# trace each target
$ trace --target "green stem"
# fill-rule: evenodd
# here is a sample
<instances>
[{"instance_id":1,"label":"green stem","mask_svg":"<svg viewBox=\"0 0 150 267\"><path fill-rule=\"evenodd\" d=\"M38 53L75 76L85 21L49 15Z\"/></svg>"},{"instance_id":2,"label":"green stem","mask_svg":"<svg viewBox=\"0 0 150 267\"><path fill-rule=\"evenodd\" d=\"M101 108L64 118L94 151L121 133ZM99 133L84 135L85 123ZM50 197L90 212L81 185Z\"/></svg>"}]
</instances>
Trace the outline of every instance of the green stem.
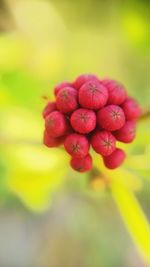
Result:
<instances>
[{"instance_id":1,"label":"green stem","mask_svg":"<svg viewBox=\"0 0 150 267\"><path fill-rule=\"evenodd\" d=\"M140 205L132 191L131 190L120 183L118 183L114 180L111 185L112 194L124 222L124 223L130 234L134 243L147 266L150 266L150 226L148 221L144 214Z\"/></svg>"},{"instance_id":2,"label":"green stem","mask_svg":"<svg viewBox=\"0 0 150 267\"><path fill-rule=\"evenodd\" d=\"M150 109L146 109L148 110L145 110L139 119L139 122L144 120L150 118Z\"/></svg>"}]
</instances>

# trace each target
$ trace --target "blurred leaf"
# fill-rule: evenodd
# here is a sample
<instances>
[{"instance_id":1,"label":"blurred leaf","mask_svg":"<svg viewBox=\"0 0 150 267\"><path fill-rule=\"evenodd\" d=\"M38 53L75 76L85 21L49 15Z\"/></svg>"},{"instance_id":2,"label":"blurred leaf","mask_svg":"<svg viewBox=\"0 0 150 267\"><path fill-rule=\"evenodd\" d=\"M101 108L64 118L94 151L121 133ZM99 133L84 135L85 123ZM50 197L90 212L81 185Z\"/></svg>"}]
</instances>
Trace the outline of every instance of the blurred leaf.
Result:
<instances>
[{"instance_id":1,"label":"blurred leaf","mask_svg":"<svg viewBox=\"0 0 150 267\"><path fill-rule=\"evenodd\" d=\"M40 211L44 210L48 208L54 192L59 189L60 186L63 185L66 173L68 169L67 167L68 159L67 155L65 155L63 150L57 149L47 149L43 146L44 147L24 146L11 146L6 150L5 148L5 157L7 157L7 161L9 166L9 173L7 181L7 186L8 190L18 196L23 202L27 207L35 211Z\"/></svg>"},{"instance_id":2,"label":"blurred leaf","mask_svg":"<svg viewBox=\"0 0 150 267\"><path fill-rule=\"evenodd\" d=\"M12 71L17 69L25 64L26 58L30 53L30 47L28 42L19 35L15 34L7 34L3 35L0 35L0 71L4 72L5 71Z\"/></svg>"},{"instance_id":3,"label":"blurred leaf","mask_svg":"<svg viewBox=\"0 0 150 267\"><path fill-rule=\"evenodd\" d=\"M122 183L123 185L128 187L132 190L139 191L137 190L141 190L142 186L142 182L139 178L132 170L128 169L127 168L125 163L124 166L113 170L109 169L108 169L105 167L102 158L94 154L94 163L96 167L97 167L100 172L101 173L105 176L108 181L108 183L111 183L111 181L116 180L116 179Z\"/></svg>"},{"instance_id":4,"label":"blurred leaf","mask_svg":"<svg viewBox=\"0 0 150 267\"><path fill-rule=\"evenodd\" d=\"M137 135L135 140L132 144L126 145L123 146L127 153L127 157L125 163L126 167L129 168L134 171L137 170L141 171L148 170L146 171L150 170L149 159L150 161L150 148L149 144L150 128L149 120L138 121Z\"/></svg>"},{"instance_id":5,"label":"blurred leaf","mask_svg":"<svg viewBox=\"0 0 150 267\"><path fill-rule=\"evenodd\" d=\"M149 267L150 261L150 226L140 206L140 205L134 195L130 189L121 183L114 179L111 184L111 188L114 199L115 200L123 220L133 240L135 245L138 249L145 262Z\"/></svg>"},{"instance_id":6,"label":"blurred leaf","mask_svg":"<svg viewBox=\"0 0 150 267\"><path fill-rule=\"evenodd\" d=\"M42 126L43 124L41 114L35 114L31 111L28 109L17 107L10 107L6 109L1 111L0 130L0 135L1 137L0 142L6 144L12 141L13 142L19 142L17 143L24 142L31 142L35 143L37 142L41 143L42 141L42 135L43 131Z\"/></svg>"},{"instance_id":7,"label":"blurred leaf","mask_svg":"<svg viewBox=\"0 0 150 267\"><path fill-rule=\"evenodd\" d=\"M9 92L8 88L5 86L4 85L1 81L1 78L0 80L0 110L6 108L6 106L8 106L12 104L12 100L11 95Z\"/></svg>"},{"instance_id":8,"label":"blurred leaf","mask_svg":"<svg viewBox=\"0 0 150 267\"><path fill-rule=\"evenodd\" d=\"M133 45L135 49L139 49L141 53L142 52L144 53L148 51L149 51L150 44L149 31L149 3L138 1L132 1L132 3L127 1L125 6L124 6L122 18L122 22L124 31L123 32L127 39L129 43Z\"/></svg>"},{"instance_id":9,"label":"blurred leaf","mask_svg":"<svg viewBox=\"0 0 150 267\"><path fill-rule=\"evenodd\" d=\"M48 43L41 45L43 46L35 47L32 55L29 60L29 62L28 69L31 73L37 80L39 79L45 81L49 83L47 86L47 91L51 90L50 85L53 81L56 75L60 80L64 73L65 65L66 64L65 57L64 48L65 50L65 42L60 42L54 39L55 40L52 40Z\"/></svg>"},{"instance_id":10,"label":"blurred leaf","mask_svg":"<svg viewBox=\"0 0 150 267\"><path fill-rule=\"evenodd\" d=\"M146 22L142 16L138 13L134 13L134 12L132 13L128 13L125 18L124 22L124 26L126 30L128 35L128 39L136 43L142 42L147 40L148 34L148 26Z\"/></svg>"},{"instance_id":11,"label":"blurred leaf","mask_svg":"<svg viewBox=\"0 0 150 267\"><path fill-rule=\"evenodd\" d=\"M42 91L42 87L40 83L28 73L24 71L19 70L19 71L8 72L4 73L1 77L0 85L3 87L1 88L5 87L6 93L7 91L12 100L12 102L26 106L31 105L29 106L35 107L41 98L41 96L40 92Z\"/></svg>"},{"instance_id":12,"label":"blurred leaf","mask_svg":"<svg viewBox=\"0 0 150 267\"><path fill-rule=\"evenodd\" d=\"M140 154L142 155L138 155L130 156L128 160L127 158L127 163L128 167L129 167L134 170L134 169L137 170L150 170L150 164L149 164L150 162L147 156L145 155L147 154Z\"/></svg>"},{"instance_id":13,"label":"blurred leaf","mask_svg":"<svg viewBox=\"0 0 150 267\"><path fill-rule=\"evenodd\" d=\"M8 174L6 187L8 191L12 192L16 195L31 209L39 211L48 207L50 198L55 190L58 190L59 186L63 184L66 172L68 171L68 156L62 149L49 149L42 145L42 132L43 134L42 117L39 121L39 117L28 110L21 108L9 108L1 113L0 128L1 126L0 138L1 148L3 152L3 157L7 162Z\"/></svg>"},{"instance_id":14,"label":"blurred leaf","mask_svg":"<svg viewBox=\"0 0 150 267\"><path fill-rule=\"evenodd\" d=\"M143 178L148 180L149 182L150 180L150 170L144 170L136 169L138 170L134 170L134 173L139 177L142 179L143 179Z\"/></svg>"}]
</instances>

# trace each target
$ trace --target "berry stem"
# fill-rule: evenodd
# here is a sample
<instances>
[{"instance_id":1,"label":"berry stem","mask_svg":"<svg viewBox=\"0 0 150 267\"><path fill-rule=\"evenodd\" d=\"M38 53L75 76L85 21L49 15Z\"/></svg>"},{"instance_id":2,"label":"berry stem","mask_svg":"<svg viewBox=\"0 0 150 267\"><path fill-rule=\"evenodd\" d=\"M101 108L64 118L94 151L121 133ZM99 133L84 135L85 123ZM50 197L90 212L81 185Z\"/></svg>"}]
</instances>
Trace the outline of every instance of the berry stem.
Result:
<instances>
[{"instance_id":1,"label":"berry stem","mask_svg":"<svg viewBox=\"0 0 150 267\"><path fill-rule=\"evenodd\" d=\"M150 108L149 108L145 110L140 117L138 121L139 121L139 122L144 120L150 118Z\"/></svg>"},{"instance_id":2,"label":"berry stem","mask_svg":"<svg viewBox=\"0 0 150 267\"><path fill-rule=\"evenodd\" d=\"M89 173L89 182L91 186L92 181L96 180L94 179L98 179L102 181L104 182L102 183L104 183L107 190L109 190L110 186L110 180L108 176L107 176L102 172L95 166L94 165L92 169Z\"/></svg>"}]
</instances>

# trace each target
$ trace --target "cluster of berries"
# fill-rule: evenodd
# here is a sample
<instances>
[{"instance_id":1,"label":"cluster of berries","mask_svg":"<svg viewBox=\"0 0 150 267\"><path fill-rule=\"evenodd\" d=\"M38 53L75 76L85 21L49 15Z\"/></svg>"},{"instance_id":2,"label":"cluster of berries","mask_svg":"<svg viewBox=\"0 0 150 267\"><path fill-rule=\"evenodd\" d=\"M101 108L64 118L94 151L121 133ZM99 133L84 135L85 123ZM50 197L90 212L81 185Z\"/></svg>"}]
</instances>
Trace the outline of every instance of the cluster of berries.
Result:
<instances>
[{"instance_id":1,"label":"cluster of berries","mask_svg":"<svg viewBox=\"0 0 150 267\"><path fill-rule=\"evenodd\" d=\"M89 152L90 144L95 151L103 157L103 160L106 167L112 169L119 167L123 162L125 158L125 153L122 149L116 148L116 141L127 143L134 141L136 130L136 122L141 114L141 110L137 102L132 98L128 96L125 87L117 81L109 79L100 80L99 78L94 75L89 74L80 75L73 83L64 82L58 85L54 89L54 93L56 100L47 104L43 112L43 117L45 120L44 144L49 147L56 147L64 144L64 148L71 156L70 164L72 168L80 172L89 171L92 167L92 158Z\"/></svg>"}]
</instances>

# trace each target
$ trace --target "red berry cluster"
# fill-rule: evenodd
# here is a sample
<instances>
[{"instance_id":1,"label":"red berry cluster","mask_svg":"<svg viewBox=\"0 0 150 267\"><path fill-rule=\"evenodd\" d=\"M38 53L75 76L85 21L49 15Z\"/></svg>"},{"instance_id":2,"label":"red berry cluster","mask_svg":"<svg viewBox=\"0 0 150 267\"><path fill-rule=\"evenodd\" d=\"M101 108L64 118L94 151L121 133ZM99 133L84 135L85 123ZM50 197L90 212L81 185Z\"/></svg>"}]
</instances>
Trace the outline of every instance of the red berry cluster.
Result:
<instances>
[{"instance_id":1,"label":"red berry cluster","mask_svg":"<svg viewBox=\"0 0 150 267\"><path fill-rule=\"evenodd\" d=\"M95 151L103 157L103 160L106 167L112 169L119 167L123 162L125 158L125 153L122 149L116 148L116 141L127 143L134 141L136 130L136 122L141 114L141 110L137 102L132 98L128 96L125 87L117 81L109 79L100 80L97 76L88 74L90 75L81 75L72 83L64 82L58 85L54 89L54 93L56 100L48 103L43 112L43 116L45 120L44 144L49 147L56 147L64 144L64 148L71 156L71 160L70 164L72 168L80 172L89 171L92 167L92 156L89 154L90 144Z\"/></svg>"}]
</instances>

